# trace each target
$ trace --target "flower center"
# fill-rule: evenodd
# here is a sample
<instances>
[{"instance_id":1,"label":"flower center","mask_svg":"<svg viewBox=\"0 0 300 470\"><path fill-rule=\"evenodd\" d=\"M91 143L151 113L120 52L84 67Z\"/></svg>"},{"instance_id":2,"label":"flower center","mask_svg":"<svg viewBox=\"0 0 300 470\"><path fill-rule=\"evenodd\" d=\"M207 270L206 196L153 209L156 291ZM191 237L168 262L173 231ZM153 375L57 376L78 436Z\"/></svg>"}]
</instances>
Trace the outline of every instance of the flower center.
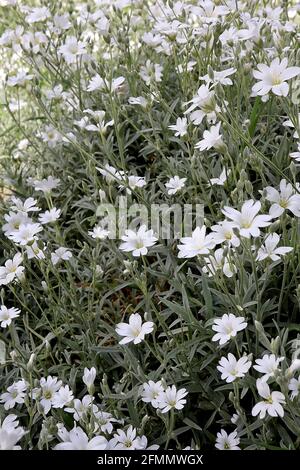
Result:
<instances>
[{"instance_id":1,"label":"flower center","mask_svg":"<svg viewBox=\"0 0 300 470\"><path fill-rule=\"evenodd\" d=\"M245 229L247 229L251 227L251 222L247 221L243 221L245 222L242 222L241 227Z\"/></svg>"},{"instance_id":2,"label":"flower center","mask_svg":"<svg viewBox=\"0 0 300 470\"><path fill-rule=\"evenodd\" d=\"M77 45L73 45L69 46L69 52L72 54L76 54L78 49L77 50Z\"/></svg>"},{"instance_id":3,"label":"flower center","mask_svg":"<svg viewBox=\"0 0 300 470\"><path fill-rule=\"evenodd\" d=\"M50 400L52 397L52 391L50 390L45 390L43 394L44 398L48 400Z\"/></svg>"},{"instance_id":4,"label":"flower center","mask_svg":"<svg viewBox=\"0 0 300 470\"><path fill-rule=\"evenodd\" d=\"M276 75L272 77L272 85L274 86L278 85L282 83L282 79L280 78L281 77Z\"/></svg>"},{"instance_id":5,"label":"flower center","mask_svg":"<svg viewBox=\"0 0 300 470\"><path fill-rule=\"evenodd\" d=\"M287 208L288 204L288 201L285 199L281 199L280 202L280 206L283 208Z\"/></svg>"},{"instance_id":6,"label":"flower center","mask_svg":"<svg viewBox=\"0 0 300 470\"><path fill-rule=\"evenodd\" d=\"M135 245L137 249L140 249L144 247L144 243L140 240L137 240Z\"/></svg>"},{"instance_id":7,"label":"flower center","mask_svg":"<svg viewBox=\"0 0 300 470\"><path fill-rule=\"evenodd\" d=\"M134 337L138 337L140 333L140 329L136 328L132 330L132 334Z\"/></svg>"}]
</instances>

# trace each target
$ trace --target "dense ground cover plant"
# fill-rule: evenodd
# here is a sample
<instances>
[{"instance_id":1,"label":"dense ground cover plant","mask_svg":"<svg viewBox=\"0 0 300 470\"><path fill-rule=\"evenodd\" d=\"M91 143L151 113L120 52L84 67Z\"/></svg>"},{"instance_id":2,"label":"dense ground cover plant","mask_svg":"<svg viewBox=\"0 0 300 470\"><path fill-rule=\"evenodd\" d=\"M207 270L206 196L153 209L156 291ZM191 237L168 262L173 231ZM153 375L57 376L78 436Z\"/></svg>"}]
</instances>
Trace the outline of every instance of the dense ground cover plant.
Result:
<instances>
[{"instance_id":1,"label":"dense ground cover plant","mask_svg":"<svg viewBox=\"0 0 300 470\"><path fill-rule=\"evenodd\" d=\"M298 449L300 444L300 337L299 229L300 205L299 165L300 95L299 11L294 2L215 0L154 1L140 0L32 1L0 0L1 95L0 134L2 193L1 199L0 324L0 449L141 449L145 448L256 449ZM170 206L202 205L202 220L189 235L180 221L181 235L165 236L151 225L150 217L131 216L131 226L116 235L110 219L101 217L103 208L117 208L126 196L126 206L149 210L154 204L163 210L166 227Z\"/></svg>"}]
</instances>

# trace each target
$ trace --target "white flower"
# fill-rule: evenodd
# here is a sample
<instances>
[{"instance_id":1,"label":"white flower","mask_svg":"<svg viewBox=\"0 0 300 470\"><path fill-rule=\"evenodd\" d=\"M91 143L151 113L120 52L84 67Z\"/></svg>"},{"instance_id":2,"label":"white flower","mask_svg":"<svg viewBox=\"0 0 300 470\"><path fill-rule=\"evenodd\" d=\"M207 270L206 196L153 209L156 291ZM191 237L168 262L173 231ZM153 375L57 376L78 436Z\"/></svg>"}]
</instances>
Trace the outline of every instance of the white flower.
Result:
<instances>
[{"instance_id":1,"label":"white flower","mask_svg":"<svg viewBox=\"0 0 300 470\"><path fill-rule=\"evenodd\" d=\"M67 385L60 387L60 388L55 394L53 397L52 402L52 406L55 408L62 408L67 405L73 400L74 396L68 385Z\"/></svg>"},{"instance_id":2,"label":"white flower","mask_svg":"<svg viewBox=\"0 0 300 470\"><path fill-rule=\"evenodd\" d=\"M216 244L220 244L225 242L229 246L238 247L240 244L240 240L236 235L233 229L237 226L232 222L230 222L225 220L211 227L212 232L211 235L213 239Z\"/></svg>"},{"instance_id":3,"label":"white flower","mask_svg":"<svg viewBox=\"0 0 300 470\"><path fill-rule=\"evenodd\" d=\"M97 372L95 367L91 367L91 369L85 368L84 367L83 383L87 386L89 393L91 393L90 391L93 386L96 376L96 374Z\"/></svg>"},{"instance_id":4,"label":"white flower","mask_svg":"<svg viewBox=\"0 0 300 470\"><path fill-rule=\"evenodd\" d=\"M207 119L211 122L216 122L216 112L220 110L216 103L214 98L215 94L213 90L210 90L208 85L201 85L193 99L183 104L185 105L190 104L189 108L185 112L184 114L190 114L189 118L195 126L201 124L205 116L207 116Z\"/></svg>"},{"instance_id":5,"label":"white flower","mask_svg":"<svg viewBox=\"0 0 300 470\"><path fill-rule=\"evenodd\" d=\"M216 124L218 125L212 126L209 130L205 130L203 134L203 139L196 144L195 147L197 149L199 148L201 151L206 150L213 148L218 151L223 151L224 147L224 143L222 137L222 136L219 131L220 131L220 127L221 123Z\"/></svg>"},{"instance_id":6,"label":"white flower","mask_svg":"<svg viewBox=\"0 0 300 470\"><path fill-rule=\"evenodd\" d=\"M146 225L141 225L137 232L135 232L132 230L126 230L124 236L122 236L123 243L121 243L120 248L123 251L128 252L132 252L132 256L138 257L142 255L146 255L148 252L148 248L152 246L156 243L158 239L154 237L153 230L147 230Z\"/></svg>"},{"instance_id":7,"label":"white flower","mask_svg":"<svg viewBox=\"0 0 300 470\"><path fill-rule=\"evenodd\" d=\"M11 207L12 210L25 213L26 214L30 212L35 212L40 211L39 207L36 206L37 202L34 198L30 197L23 201L20 199L12 195L11 200L13 204Z\"/></svg>"},{"instance_id":8,"label":"white flower","mask_svg":"<svg viewBox=\"0 0 300 470\"><path fill-rule=\"evenodd\" d=\"M237 432L235 431L231 433L228 435L226 431L222 429L221 431L217 433L217 435L215 447L220 450L241 450L238 446L240 442L240 440L237 436Z\"/></svg>"},{"instance_id":9,"label":"white flower","mask_svg":"<svg viewBox=\"0 0 300 470\"><path fill-rule=\"evenodd\" d=\"M89 82L87 89L88 92L92 92L96 90L100 90L105 89L106 82L105 84L105 82L99 74L96 74Z\"/></svg>"},{"instance_id":10,"label":"white flower","mask_svg":"<svg viewBox=\"0 0 300 470\"><path fill-rule=\"evenodd\" d=\"M151 380L148 382L143 384L143 390L141 393L142 401L146 403L151 403L152 407L158 408L159 404L159 402L158 398L164 391L164 389L161 381L155 382Z\"/></svg>"},{"instance_id":11,"label":"white flower","mask_svg":"<svg viewBox=\"0 0 300 470\"><path fill-rule=\"evenodd\" d=\"M300 74L300 67L287 67L288 63L287 57L280 62L279 58L275 58L271 63L270 66L263 64L258 64L257 67L258 69L253 72L254 77L260 81L254 85L252 89L253 94L256 95L263 96L267 94L271 91L276 95L281 96L287 96L289 91L289 86L286 81Z\"/></svg>"},{"instance_id":12,"label":"white flower","mask_svg":"<svg viewBox=\"0 0 300 470\"><path fill-rule=\"evenodd\" d=\"M139 105L143 107L144 108L146 108L148 103L146 99L144 97L140 96L136 97L129 97L128 102L130 104L135 105Z\"/></svg>"},{"instance_id":13,"label":"white flower","mask_svg":"<svg viewBox=\"0 0 300 470\"><path fill-rule=\"evenodd\" d=\"M229 176L230 172L230 170L229 169L226 175L226 168L224 168L221 173L219 177L215 178L213 178L209 180L211 185L216 185L223 186L226 181L228 176Z\"/></svg>"},{"instance_id":14,"label":"white flower","mask_svg":"<svg viewBox=\"0 0 300 470\"><path fill-rule=\"evenodd\" d=\"M269 215L257 215L261 207L261 203L259 201L255 201L251 199L245 202L242 207L240 212L230 207L225 206L222 211L225 216L233 221L239 230L240 235L246 238L250 238L252 236L257 238L260 234L259 227L265 227L271 224L272 217Z\"/></svg>"},{"instance_id":15,"label":"white flower","mask_svg":"<svg viewBox=\"0 0 300 470\"><path fill-rule=\"evenodd\" d=\"M232 277L237 271L235 264L231 261L228 255L224 256L224 248L219 248L212 254L204 258L205 265L202 269L202 272L206 273L210 277L216 274L218 270L222 270L226 277Z\"/></svg>"},{"instance_id":16,"label":"white flower","mask_svg":"<svg viewBox=\"0 0 300 470\"><path fill-rule=\"evenodd\" d=\"M276 218L282 215L286 209L287 210L291 211L295 216L300 217L300 194L295 194L295 193L291 184L287 183L285 179L282 179L280 183L280 191L270 186L266 187L266 199L273 203L270 209L269 213L272 218Z\"/></svg>"},{"instance_id":17,"label":"white flower","mask_svg":"<svg viewBox=\"0 0 300 470\"><path fill-rule=\"evenodd\" d=\"M82 399L83 400L75 399L73 401L72 406L64 408L64 411L68 413L72 413L75 421L78 421L84 418L84 416L88 414L90 411L90 413L95 415L98 410L97 406L93 404L94 397L93 397L89 395L85 395Z\"/></svg>"},{"instance_id":18,"label":"white flower","mask_svg":"<svg viewBox=\"0 0 300 470\"><path fill-rule=\"evenodd\" d=\"M108 183L115 182L113 181L121 182L124 176L124 172L116 169L108 164L107 163L103 169L99 168L96 169L105 177L105 178Z\"/></svg>"},{"instance_id":19,"label":"white flower","mask_svg":"<svg viewBox=\"0 0 300 470\"><path fill-rule=\"evenodd\" d=\"M291 392L291 400L292 400L299 395L300 391L300 377L299 375L298 379L292 378L289 382L288 387Z\"/></svg>"},{"instance_id":20,"label":"white flower","mask_svg":"<svg viewBox=\"0 0 300 470\"><path fill-rule=\"evenodd\" d=\"M112 423L117 422L119 421L113 417L112 414L102 411L96 411L95 415L97 419L97 424L100 428L102 432L106 433L111 434L113 430L113 426Z\"/></svg>"},{"instance_id":21,"label":"white flower","mask_svg":"<svg viewBox=\"0 0 300 470\"><path fill-rule=\"evenodd\" d=\"M283 122L283 126L288 127L294 129L295 127L295 120L293 123L293 121L289 119ZM298 113L296 119L296 126L299 125L300 121L300 113ZM298 139L299 137L298 131L296 130L294 131L293 137Z\"/></svg>"},{"instance_id":22,"label":"white flower","mask_svg":"<svg viewBox=\"0 0 300 470\"><path fill-rule=\"evenodd\" d=\"M148 334L152 332L154 328L154 322L148 322L142 323L142 317L137 313L135 314L131 314L129 318L129 323L120 323L116 325L116 330L117 334L124 337L118 344L126 344L133 341L134 344L138 344L144 340L146 334Z\"/></svg>"},{"instance_id":23,"label":"white flower","mask_svg":"<svg viewBox=\"0 0 300 470\"><path fill-rule=\"evenodd\" d=\"M60 433L60 436L63 440L63 442L58 444L54 447L54 450L102 450L106 449L107 445L107 440L102 436L98 436L94 437L90 440L84 431L79 427L75 427L69 432L65 431L64 433Z\"/></svg>"},{"instance_id":24,"label":"white flower","mask_svg":"<svg viewBox=\"0 0 300 470\"><path fill-rule=\"evenodd\" d=\"M26 382L22 379L14 383L8 387L6 392L2 393L0 396L1 403L4 403L4 407L6 411L12 408L17 404L22 404L24 403L24 399L26 395L27 386Z\"/></svg>"},{"instance_id":25,"label":"white flower","mask_svg":"<svg viewBox=\"0 0 300 470\"><path fill-rule=\"evenodd\" d=\"M4 266L0 266L0 286L2 285L6 285L15 280L20 280L23 276L24 267L19 265L22 263L23 259L22 255L20 253L16 253L13 258L11 261L11 259L6 261Z\"/></svg>"},{"instance_id":26,"label":"white flower","mask_svg":"<svg viewBox=\"0 0 300 470\"><path fill-rule=\"evenodd\" d=\"M127 430L126 432L120 429L117 430L117 433L115 433L113 438L109 443L109 449L112 450L135 450L140 449L140 438L136 436L136 429L134 428L130 425Z\"/></svg>"},{"instance_id":27,"label":"white flower","mask_svg":"<svg viewBox=\"0 0 300 470\"><path fill-rule=\"evenodd\" d=\"M7 237L9 238L11 234L17 230L20 226L22 224L30 223L31 222L31 218L25 213L21 212L13 213L15 212L9 212L9 214L5 214L4 217L7 223L2 226L2 229Z\"/></svg>"},{"instance_id":28,"label":"white flower","mask_svg":"<svg viewBox=\"0 0 300 470\"><path fill-rule=\"evenodd\" d=\"M243 378L251 366L251 361L249 361L247 356L244 356L237 360L232 353L229 353L227 357L222 357L217 368L221 373L221 378L228 383L232 382L238 378Z\"/></svg>"},{"instance_id":29,"label":"white flower","mask_svg":"<svg viewBox=\"0 0 300 470\"><path fill-rule=\"evenodd\" d=\"M26 22L28 22L30 24L44 21L52 15L47 7L35 7L37 8L32 8L30 12L26 17Z\"/></svg>"},{"instance_id":30,"label":"white flower","mask_svg":"<svg viewBox=\"0 0 300 470\"><path fill-rule=\"evenodd\" d=\"M47 126L45 126L43 130L37 133L37 136L51 148L55 148L56 146L62 142L63 138L62 134L58 131L51 125Z\"/></svg>"},{"instance_id":31,"label":"white flower","mask_svg":"<svg viewBox=\"0 0 300 470\"><path fill-rule=\"evenodd\" d=\"M60 388L62 384L60 380L58 381L57 377L48 376L47 378L42 377L40 380L40 387L33 389L32 394L33 399L39 400L42 407L45 415L49 412L53 404L53 401L56 393Z\"/></svg>"},{"instance_id":32,"label":"white flower","mask_svg":"<svg viewBox=\"0 0 300 470\"><path fill-rule=\"evenodd\" d=\"M300 141L298 144L298 150L295 152L290 153L290 157L294 159L297 163L300 163Z\"/></svg>"},{"instance_id":33,"label":"white flower","mask_svg":"<svg viewBox=\"0 0 300 470\"><path fill-rule=\"evenodd\" d=\"M270 377L273 377L275 372L278 370L280 362L285 358L282 357L278 358L273 354L266 354L261 358L263 359L258 359L254 362L257 364L253 366L254 369L263 374L264 374L262 378L267 381Z\"/></svg>"},{"instance_id":34,"label":"white flower","mask_svg":"<svg viewBox=\"0 0 300 470\"><path fill-rule=\"evenodd\" d=\"M178 136L182 137L187 134L187 118L179 118L181 117L177 118L176 123L175 125L171 125L167 127L170 129L176 131L174 136Z\"/></svg>"},{"instance_id":35,"label":"white flower","mask_svg":"<svg viewBox=\"0 0 300 470\"><path fill-rule=\"evenodd\" d=\"M264 245L263 245L258 249L256 260L261 261L267 258L269 258L273 261L279 260L281 255L282 256L286 254L290 252L294 249L291 247L280 247L276 248L280 240L280 236L275 233L271 233L273 234L270 234L266 237Z\"/></svg>"},{"instance_id":36,"label":"white flower","mask_svg":"<svg viewBox=\"0 0 300 470\"><path fill-rule=\"evenodd\" d=\"M18 426L19 422L16 415L10 413L4 420L0 426L0 450L21 450L21 447L16 445L17 443L26 433L22 427Z\"/></svg>"},{"instance_id":37,"label":"white flower","mask_svg":"<svg viewBox=\"0 0 300 470\"><path fill-rule=\"evenodd\" d=\"M107 122L105 122L105 111L101 110L97 111L93 111L89 109L87 109L83 112L90 114L96 122L96 126L95 124L91 124L85 125L85 129L89 131L100 132L104 134L105 134L108 127L113 126L115 120L111 120Z\"/></svg>"},{"instance_id":38,"label":"white flower","mask_svg":"<svg viewBox=\"0 0 300 470\"><path fill-rule=\"evenodd\" d=\"M32 75L28 75L26 71L24 70L20 70L16 75L8 77L7 81L7 85L12 87L17 86L22 86L26 84L26 82L31 80L35 77Z\"/></svg>"},{"instance_id":39,"label":"white flower","mask_svg":"<svg viewBox=\"0 0 300 470\"><path fill-rule=\"evenodd\" d=\"M71 259L72 257L72 253L67 248L61 247L57 249L56 249L54 253L51 253L51 260L54 266L55 265L60 261L63 260L67 261Z\"/></svg>"},{"instance_id":40,"label":"white flower","mask_svg":"<svg viewBox=\"0 0 300 470\"><path fill-rule=\"evenodd\" d=\"M163 37L159 34L154 34L151 32L147 32L143 34L142 39L146 44L152 47L156 47L160 45L160 44L163 40Z\"/></svg>"},{"instance_id":41,"label":"white flower","mask_svg":"<svg viewBox=\"0 0 300 470\"><path fill-rule=\"evenodd\" d=\"M57 188L60 182L60 180L52 177L53 176L49 176L48 178L41 180L33 180L32 184L33 184L34 189L37 191L41 191L45 193L49 193L50 192L54 189Z\"/></svg>"},{"instance_id":42,"label":"white flower","mask_svg":"<svg viewBox=\"0 0 300 470\"><path fill-rule=\"evenodd\" d=\"M147 85L150 85L152 81L159 82L161 82L162 77L163 67L158 64L153 63L148 59L146 62L145 66L142 66L140 70L140 75Z\"/></svg>"},{"instance_id":43,"label":"white flower","mask_svg":"<svg viewBox=\"0 0 300 470\"><path fill-rule=\"evenodd\" d=\"M208 74L199 78L203 79L208 85L212 83L215 85L219 83L224 86L232 85L233 84L232 80L228 77L236 72L236 69L232 68L230 68L225 70L219 71L213 71L213 78L211 79Z\"/></svg>"},{"instance_id":44,"label":"white flower","mask_svg":"<svg viewBox=\"0 0 300 470\"><path fill-rule=\"evenodd\" d=\"M72 25L70 21L69 20L69 15L68 13L60 15L56 14L53 17L53 24L48 24L49 27L54 33L59 34L65 30L69 29Z\"/></svg>"},{"instance_id":45,"label":"white flower","mask_svg":"<svg viewBox=\"0 0 300 470\"><path fill-rule=\"evenodd\" d=\"M253 407L252 412L252 416L257 416L258 414L260 419L264 419L267 413L273 417L278 417L276 416L284 417L284 410L282 405L285 405L285 399L284 395L280 392L276 391L270 392L269 384L263 379L257 379L256 385L259 394L264 400L259 402Z\"/></svg>"},{"instance_id":46,"label":"white flower","mask_svg":"<svg viewBox=\"0 0 300 470\"><path fill-rule=\"evenodd\" d=\"M185 185L187 178L179 178L179 176L175 175L174 177L170 178L168 182L165 185L165 187L169 190L167 191L168 195L173 195L175 194L182 189Z\"/></svg>"},{"instance_id":47,"label":"white flower","mask_svg":"<svg viewBox=\"0 0 300 470\"><path fill-rule=\"evenodd\" d=\"M43 243L43 242L40 241L39 244L35 241L32 245L28 246L26 246L26 250L28 258L29 259L35 258L36 259L45 259L45 255L44 253L45 247Z\"/></svg>"},{"instance_id":48,"label":"white flower","mask_svg":"<svg viewBox=\"0 0 300 470\"><path fill-rule=\"evenodd\" d=\"M65 44L59 47L58 52L60 54L64 57L65 61L69 64L75 63L78 56L80 56L86 53L86 49L85 48L86 46L84 42L80 41L77 40L75 36L71 36L66 38Z\"/></svg>"},{"instance_id":49,"label":"white flower","mask_svg":"<svg viewBox=\"0 0 300 470\"><path fill-rule=\"evenodd\" d=\"M15 231L10 234L10 237L13 241L21 246L29 245L34 241L38 239L36 235L43 230L42 226L40 224L36 223L28 223L24 224L21 224L19 228Z\"/></svg>"},{"instance_id":50,"label":"white flower","mask_svg":"<svg viewBox=\"0 0 300 470\"><path fill-rule=\"evenodd\" d=\"M98 74L96 74L90 81L86 91L90 92L98 90L104 91L108 91L112 92L116 91L121 87L125 80L125 78L121 76L114 79L110 82L105 79L104 79Z\"/></svg>"},{"instance_id":51,"label":"white flower","mask_svg":"<svg viewBox=\"0 0 300 470\"><path fill-rule=\"evenodd\" d=\"M204 255L209 254L210 249L214 248L215 243L210 235L206 235L206 227L202 225L202 228L198 227L194 230L191 237L184 237L179 241L183 244L178 246L179 251L178 258L191 258L198 255Z\"/></svg>"},{"instance_id":52,"label":"white flower","mask_svg":"<svg viewBox=\"0 0 300 470\"><path fill-rule=\"evenodd\" d=\"M60 217L61 211L60 209L56 209L55 207L51 209L50 209L39 215L39 222L42 224L46 224L54 222Z\"/></svg>"},{"instance_id":53,"label":"white flower","mask_svg":"<svg viewBox=\"0 0 300 470\"><path fill-rule=\"evenodd\" d=\"M220 318L216 318L212 327L213 331L215 331L218 333L213 336L212 341L219 341L219 344L222 345L224 344L232 338L236 336L239 331L241 331L247 327L247 323L244 317L237 317L232 314L225 314Z\"/></svg>"},{"instance_id":54,"label":"white flower","mask_svg":"<svg viewBox=\"0 0 300 470\"><path fill-rule=\"evenodd\" d=\"M127 181L126 180L126 178L123 178L127 183L127 186L126 184L122 184L119 186L121 190L126 188L126 192L129 194L133 193L132 192L132 190L134 190L137 188L141 188L145 186L147 184L144 177L134 176L136 175L132 175L127 177Z\"/></svg>"},{"instance_id":55,"label":"white flower","mask_svg":"<svg viewBox=\"0 0 300 470\"><path fill-rule=\"evenodd\" d=\"M14 308L15 307L9 308L5 307L7 306L1 305L0 310L0 320L1 324L0 324L2 328L5 328L11 324L12 319L18 317L21 312L20 309Z\"/></svg>"},{"instance_id":56,"label":"white flower","mask_svg":"<svg viewBox=\"0 0 300 470\"><path fill-rule=\"evenodd\" d=\"M80 128L81 129L86 129L90 122L90 120L88 116L84 116L79 120L74 120L74 124Z\"/></svg>"},{"instance_id":57,"label":"white flower","mask_svg":"<svg viewBox=\"0 0 300 470\"><path fill-rule=\"evenodd\" d=\"M89 231L88 233L92 238L97 239L103 240L104 239L108 237L109 233L109 231L105 229L104 229L100 226L95 226L92 231Z\"/></svg>"},{"instance_id":58,"label":"white flower","mask_svg":"<svg viewBox=\"0 0 300 470\"><path fill-rule=\"evenodd\" d=\"M187 400L184 398L188 393L185 388L177 390L174 384L171 386L167 387L165 391L160 394L157 399L159 408L160 408L162 413L165 413L172 409L182 410Z\"/></svg>"}]
</instances>

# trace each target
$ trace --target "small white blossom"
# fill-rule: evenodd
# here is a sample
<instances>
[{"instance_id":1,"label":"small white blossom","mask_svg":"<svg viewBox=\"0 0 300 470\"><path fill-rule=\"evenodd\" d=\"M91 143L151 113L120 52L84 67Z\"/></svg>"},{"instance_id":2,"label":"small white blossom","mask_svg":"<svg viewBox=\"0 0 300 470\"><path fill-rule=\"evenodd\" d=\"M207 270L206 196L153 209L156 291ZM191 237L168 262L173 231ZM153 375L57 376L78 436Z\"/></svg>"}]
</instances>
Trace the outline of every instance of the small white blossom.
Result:
<instances>
[{"instance_id":1,"label":"small white blossom","mask_svg":"<svg viewBox=\"0 0 300 470\"><path fill-rule=\"evenodd\" d=\"M278 417L276 416L284 417L284 410L282 405L285 405L285 399L284 395L280 392L276 391L271 392L270 388L265 379L257 379L257 382L256 382L258 393L264 400L259 402L253 407L252 412L252 416L257 416L258 414L260 419L264 419L267 413L268 414L273 417Z\"/></svg>"},{"instance_id":2,"label":"small white blossom","mask_svg":"<svg viewBox=\"0 0 300 470\"><path fill-rule=\"evenodd\" d=\"M177 124L168 126L168 128L174 131L175 131L175 136L178 136L182 137L186 135L187 133L187 118L177 118L176 123Z\"/></svg>"},{"instance_id":3,"label":"small white blossom","mask_svg":"<svg viewBox=\"0 0 300 470\"><path fill-rule=\"evenodd\" d=\"M57 249L56 249L54 253L51 253L51 260L53 264L54 265L55 265L62 260L67 261L69 261L72 257L72 253L67 248L61 247Z\"/></svg>"},{"instance_id":4,"label":"small white blossom","mask_svg":"<svg viewBox=\"0 0 300 470\"><path fill-rule=\"evenodd\" d=\"M224 147L224 144L222 136L220 133L220 127L221 123L216 124L218 125L212 126L209 130L205 130L203 134L203 139L196 144L194 148L199 149L202 151L207 150L213 148L218 151L223 151Z\"/></svg>"},{"instance_id":5,"label":"small white blossom","mask_svg":"<svg viewBox=\"0 0 300 470\"><path fill-rule=\"evenodd\" d=\"M287 183L284 178L280 183L280 189L279 191L274 188L270 186L266 187L266 199L273 203L270 209L270 217L275 218L280 217L287 209L295 215L295 216L300 217L300 194L296 194L291 184Z\"/></svg>"},{"instance_id":6,"label":"small white blossom","mask_svg":"<svg viewBox=\"0 0 300 470\"><path fill-rule=\"evenodd\" d=\"M184 398L188 393L185 388L177 390L174 384L171 386L167 387L165 391L160 394L157 399L159 408L160 408L162 413L165 413L172 409L182 410L187 400Z\"/></svg>"},{"instance_id":7,"label":"small white blossom","mask_svg":"<svg viewBox=\"0 0 300 470\"><path fill-rule=\"evenodd\" d=\"M178 258L191 258L198 255L205 255L209 254L210 249L214 248L215 244L214 240L212 239L211 235L206 235L206 226L196 227L192 234L192 237L184 237L179 241L183 244L178 246L179 251Z\"/></svg>"},{"instance_id":8,"label":"small white blossom","mask_svg":"<svg viewBox=\"0 0 300 470\"><path fill-rule=\"evenodd\" d=\"M212 339L214 341L219 341L219 344L222 345L229 341L232 338L236 336L239 331L241 331L247 327L247 323L244 317L237 317L232 314L225 314L220 318L216 318L212 327L213 330L217 332Z\"/></svg>"},{"instance_id":9,"label":"small white blossom","mask_svg":"<svg viewBox=\"0 0 300 470\"><path fill-rule=\"evenodd\" d=\"M183 188L184 188L187 178L180 178L179 176L175 175L174 177L170 178L170 179L165 185L168 191L167 190L168 195L173 195L175 194Z\"/></svg>"},{"instance_id":10,"label":"small white blossom","mask_svg":"<svg viewBox=\"0 0 300 470\"><path fill-rule=\"evenodd\" d=\"M132 252L133 257L137 257L148 254L148 248L152 246L156 243L158 239L154 235L153 230L147 230L146 225L141 225L137 232L129 229L125 231L125 235L122 238L123 243L121 243L120 248L123 251L128 252Z\"/></svg>"},{"instance_id":11,"label":"small white blossom","mask_svg":"<svg viewBox=\"0 0 300 470\"><path fill-rule=\"evenodd\" d=\"M59 219L61 212L61 211L62 210L54 208L50 209L39 215L39 222L42 224L46 224L54 222Z\"/></svg>"},{"instance_id":12,"label":"small white blossom","mask_svg":"<svg viewBox=\"0 0 300 470\"><path fill-rule=\"evenodd\" d=\"M116 331L119 336L123 336L124 338L120 340L119 344L126 344L132 341L134 344L138 344L144 340L146 334L150 334L154 328L154 323L149 321L142 323L142 317L137 313L135 314L131 314L129 318L129 323L120 323L116 325Z\"/></svg>"},{"instance_id":13,"label":"small white blossom","mask_svg":"<svg viewBox=\"0 0 300 470\"><path fill-rule=\"evenodd\" d=\"M9 308L5 307L7 306L1 305L0 308L0 326L3 328L5 328L11 324L12 320L12 319L17 318L20 314L21 313L20 309L14 308L15 307Z\"/></svg>"},{"instance_id":14,"label":"small white blossom","mask_svg":"<svg viewBox=\"0 0 300 470\"><path fill-rule=\"evenodd\" d=\"M217 435L215 447L220 450L241 450L238 446L240 442L240 440L237 436L237 432L235 431L231 433L228 435L226 431L222 429Z\"/></svg>"},{"instance_id":15,"label":"small white blossom","mask_svg":"<svg viewBox=\"0 0 300 470\"><path fill-rule=\"evenodd\" d=\"M12 408L17 404L23 404L26 394L27 386L26 382L22 379L14 383L8 387L6 392L2 393L0 396L1 403L4 403L4 407L6 411Z\"/></svg>"},{"instance_id":16,"label":"small white blossom","mask_svg":"<svg viewBox=\"0 0 300 470\"><path fill-rule=\"evenodd\" d=\"M164 392L164 389L161 381L155 382L151 380L148 382L143 384L143 389L141 394L142 400L143 402L147 403L151 403L152 406L156 408L159 406L159 401L158 397Z\"/></svg>"},{"instance_id":17,"label":"small white blossom","mask_svg":"<svg viewBox=\"0 0 300 470\"><path fill-rule=\"evenodd\" d=\"M20 280L23 276L23 272L25 268L22 266L20 266L23 260L21 253L16 253L12 259L6 261L4 266L0 266L0 286L2 285L6 285L15 280Z\"/></svg>"},{"instance_id":18,"label":"small white blossom","mask_svg":"<svg viewBox=\"0 0 300 470\"><path fill-rule=\"evenodd\" d=\"M287 67L288 63L287 57L280 62L279 58L275 58L271 63L270 66L261 63L257 65L258 70L255 70L253 73L254 77L259 80L252 88L253 94L261 96L267 95L271 90L275 95L282 96L287 96L289 91L289 86L286 81L300 74L300 67Z\"/></svg>"},{"instance_id":19,"label":"small white blossom","mask_svg":"<svg viewBox=\"0 0 300 470\"><path fill-rule=\"evenodd\" d=\"M261 377L266 380L267 380L271 377L273 377L276 371L279 370L279 366L280 362L284 359L283 357L275 358L277 357L273 354L266 354L261 358L263 359L256 359L255 364L253 367L254 369L263 374L265 374Z\"/></svg>"},{"instance_id":20,"label":"small white blossom","mask_svg":"<svg viewBox=\"0 0 300 470\"><path fill-rule=\"evenodd\" d=\"M300 377L299 375L298 379L292 378L289 382L288 387L291 392L291 400L292 400L298 396L300 392Z\"/></svg>"},{"instance_id":21,"label":"small white blossom","mask_svg":"<svg viewBox=\"0 0 300 470\"><path fill-rule=\"evenodd\" d=\"M245 202L242 206L241 211L225 206L222 212L227 218L232 220L235 225L239 230L240 235L245 238L256 237L260 236L260 228L265 227L270 225L272 217L269 215L257 215L261 207L261 203L259 201L255 201L251 199Z\"/></svg>"},{"instance_id":22,"label":"small white blossom","mask_svg":"<svg viewBox=\"0 0 300 470\"><path fill-rule=\"evenodd\" d=\"M256 259L259 261L269 258L273 261L276 261L280 259L280 257L292 251L294 249L291 247L280 247L276 248L280 240L280 236L276 233L272 233L267 236L263 245L258 250Z\"/></svg>"},{"instance_id":23,"label":"small white blossom","mask_svg":"<svg viewBox=\"0 0 300 470\"><path fill-rule=\"evenodd\" d=\"M103 450L107 448L107 440L102 436L96 436L89 440L87 434L80 427L76 426L69 432L66 431L59 434L62 439L64 441L56 445L53 449L56 450Z\"/></svg>"},{"instance_id":24,"label":"small white blossom","mask_svg":"<svg viewBox=\"0 0 300 470\"><path fill-rule=\"evenodd\" d=\"M238 378L243 378L248 371L251 366L251 361L249 361L247 356L244 356L237 360L232 353L229 353L227 357L222 357L217 368L221 373L221 378L228 383L232 382Z\"/></svg>"}]
</instances>

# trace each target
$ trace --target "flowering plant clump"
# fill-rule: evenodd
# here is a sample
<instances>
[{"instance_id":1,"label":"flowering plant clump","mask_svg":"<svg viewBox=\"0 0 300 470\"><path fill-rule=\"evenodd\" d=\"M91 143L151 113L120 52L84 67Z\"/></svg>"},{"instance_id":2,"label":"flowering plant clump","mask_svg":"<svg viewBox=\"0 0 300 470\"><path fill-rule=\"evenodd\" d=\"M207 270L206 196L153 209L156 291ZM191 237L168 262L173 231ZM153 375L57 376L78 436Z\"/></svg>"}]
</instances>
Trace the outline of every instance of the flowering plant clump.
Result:
<instances>
[{"instance_id":1,"label":"flowering plant clump","mask_svg":"<svg viewBox=\"0 0 300 470\"><path fill-rule=\"evenodd\" d=\"M93 0L50 2L42 0L0 0L0 149L1 153L0 354L0 449L113 450L167 449L274 450L300 448L300 245L299 241L300 195L300 10L295 1L225 0Z\"/></svg>"}]
</instances>

